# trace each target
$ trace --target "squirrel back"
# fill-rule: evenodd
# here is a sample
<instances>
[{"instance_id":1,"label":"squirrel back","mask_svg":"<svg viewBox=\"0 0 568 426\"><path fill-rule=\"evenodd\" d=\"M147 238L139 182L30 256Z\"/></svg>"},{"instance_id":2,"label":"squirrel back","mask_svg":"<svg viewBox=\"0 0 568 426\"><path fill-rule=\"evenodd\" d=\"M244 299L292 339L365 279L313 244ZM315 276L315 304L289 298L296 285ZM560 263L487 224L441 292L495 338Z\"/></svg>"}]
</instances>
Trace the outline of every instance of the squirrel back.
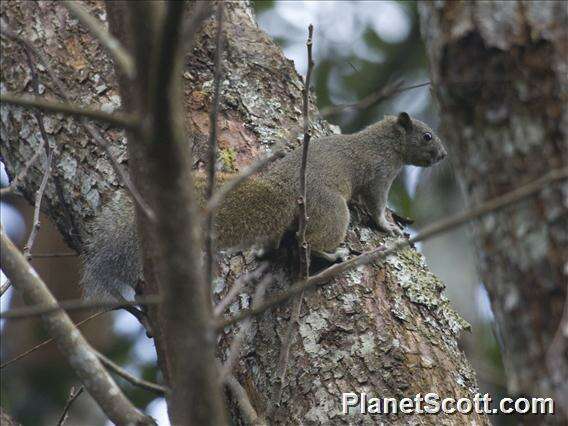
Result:
<instances>
[{"instance_id":1,"label":"squirrel back","mask_svg":"<svg viewBox=\"0 0 568 426\"><path fill-rule=\"evenodd\" d=\"M391 234L402 235L400 229L385 218L385 208L391 184L405 163L426 167L438 162L447 155L440 140L426 124L401 113L398 117L389 116L357 133L349 135L331 135L313 141L309 149L306 176L308 222L306 236L313 252L329 256L326 252L335 250L344 240L349 222L348 202L356 197L366 205L376 226L380 229ZM215 242L218 249L249 247L256 244L278 246L283 235L295 225L298 209L297 199L299 190L302 149L296 149L277 162L269 169L258 176L248 179L227 195L214 215ZM126 194L122 194L113 201L105 205L93 223L83 259L84 265L82 285L87 296L121 298L123 288L134 287L142 275L141 257L136 227L134 204ZM194 180L196 200L202 208L205 203L206 178L196 173Z\"/></svg>"}]
</instances>

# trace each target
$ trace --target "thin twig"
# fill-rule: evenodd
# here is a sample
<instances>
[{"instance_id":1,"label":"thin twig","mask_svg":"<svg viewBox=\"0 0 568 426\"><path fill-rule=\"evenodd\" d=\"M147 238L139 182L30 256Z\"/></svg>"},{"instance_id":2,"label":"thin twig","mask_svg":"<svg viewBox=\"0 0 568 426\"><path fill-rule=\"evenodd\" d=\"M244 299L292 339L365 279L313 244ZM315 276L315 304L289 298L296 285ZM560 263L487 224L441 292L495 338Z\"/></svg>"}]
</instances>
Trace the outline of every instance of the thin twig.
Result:
<instances>
[{"instance_id":1,"label":"thin twig","mask_svg":"<svg viewBox=\"0 0 568 426\"><path fill-rule=\"evenodd\" d=\"M308 221L307 206L306 176L311 135L309 124L309 99L311 75L314 65L312 57L313 35L313 25L310 24L308 28L308 37L306 42L308 66L305 83L303 91L303 128L304 132L302 158L300 172L300 178L298 202L300 211L299 216L298 244L299 248L299 280L306 280L309 278L310 257L310 248L306 238L306 230ZM277 379L274 385L273 395L266 413L266 417L270 418L275 410L280 404L289 358L289 354L296 325L299 320L304 293L302 290L295 300L291 310L291 315L286 332L281 344Z\"/></svg>"},{"instance_id":2,"label":"thin twig","mask_svg":"<svg viewBox=\"0 0 568 426\"><path fill-rule=\"evenodd\" d=\"M418 234L411 238L397 241L392 247L381 246L373 250L366 252L347 261L336 264L315 275L306 280L295 283L288 290L270 298L259 306L248 310L244 310L230 318L218 321L217 326L218 331L253 315L258 315L275 306L283 303L305 290L328 283L330 279L352 268L364 265L382 259L395 252L412 244L452 230L469 222L480 218L488 214L496 212L506 207L519 202L539 192L544 188L562 180L568 179L568 167L554 170L536 180L490 200L459 214L443 219L425 227Z\"/></svg>"},{"instance_id":3,"label":"thin twig","mask_svg":"<svg viewBox=\"0 0 568 426\"><path fill-rule=\"evenodd\" d=\"M80 256L79 255L79 254L75 252L62 252L60 253L32 253L31 256L32 259L55 258L74 257Z\"/></svg>"},{"instance_id":4,"label":"thin twig","mask_svg":"<svg viewBox=\"0 0 568 426\"><path fill-rule=\"evenodd\" d=\"M239 357L242 344L252 324L252 320L249 318L242 323L239 331L231 343L225 363L223 364L222 377L230 375L234 364ZM273 278L272 275L266 275L257 286L253 298L253 306L259 305L263 300L267 286L273 282Z\"/></svg>"},{"instance_id":5,"label":"thin twig","mask_svg":"<svg viewBox=\"0 0 568 426\"><path fill-rule=\"evenodd\" d=\"M222 74L223 22L224 4L221 0L217 5L216 21L217 25L216 38L216 48L214 66L213 98L209 117L210 121L208 164L208 177L206 193L206 199L209 200L212 198L215 188L217 155L218 147L218 120L220 97L220 90ZM207 214L204 219L205 224L204 229L205 267L206 283L212 283L213 277L213 265L214 261L213 246L213 215Z\"/></svg>"},{"instance_id":6,"label":"thin twig","mask_svg":"<svg viewBox=\"0 0 568 426\"><path fill-rule=\"evenodd\" d=\"M257 173L276 160L285 156L285 151L278 151L257 161L243 170L240 174L235 177L216 190L204 209L202 214L209 215L217 209L228 194L233 191L251 176Z\"/></svg>"},{"instance_id":7,"label":"thin twig","mask_svg":"<svg viewBox=\"0 0 568 426\"><path fill-rule=\"evenodd\" d=\"M214 316L219 317L229 305L236 297L246 285L255 280L259 279L268 267L268 263L264 262L259 267L252 271L239 278L233 285L229 291L225 296L214 308Z\"/></svg>"},{"instance_id":8,"label":"thin twig","mask_svg":"<svg viewBox=\"0 0 568 426\"><path fill-rule=\"evenodd\" d=\"M3 364L0 365L0 370L12 364L45 346L54 341L54 338L49 338L29 349L21 353ZM78 328L84 324L92 320L105 313L110 312L110 310L104 310L96 313L74 324Z\"/></svg>"},{"instance_id":9,"label":"thin twig","mask_svg":"<svg viewBox=\"0 0 568 426\"><path fill-rule=\"evenodd\" d=\"M97 356L105 367L109 370L115 373L127 381L136 386L154 393L160 396L164 396L168 393L168 389L161 385L138 378L131 374L127 371L115 363L107 357L101 353L94 349L93 349Z\"/></svg>"},{"instance_id":10,"label":"thin twig","mask_svg":"<svg viewBox=\"0 0 568 426\"><path fill-rule=\"evenodd\" d=\"M246 391L240 384L236 378L232 375L230 375L225 378L225 383L230 390L236 400L239 407L241 413L246 420L247 424L254 425L265 425L267 424L265 420L259 417L256 411L252 405Z\"/></svg>"},{"instance_id":11,"label":"thin twig","mask_svg":"<svg viewBox=\"0 0 568 426\"><path fill-rule=\"evenodd\" d=\"M119 164L118 161L112 153L109 145L107 142L85 118L82 121L85 128L97 144L103 149L113 168L114 172L118 175L129 192L142 211L149 220L154 223L156 220L156 215L134 185L124 167Z\"/></svg>"},{"instance_id":12,"label":"thin twig","mask_svg":"<svg viewBox=\"0 0 568 426\"><path fill-rule=\"evenodd\" d=\"M23 250L24 257L29 261L31 257L31 251L40 227L40 213L42 200L50 173L53 154L49 149L45 164L45 169L39 189L37 190L34 205L34 210L32 227L27 241Z\"/></svg>"},{"instance_id":13,"label":"thin twig","mask_svg":"<svg viewBox=\"0 0 568 426\"><path fill-rule=\"evenodd\" d=\"M122 113L117 113L109 114L103 111L84 108L80 106L66 102L51 101L29 96L16 96L10 93L0 94L0 102L11 105L27 108L36 108L48 112L80 117L84 117L119 127L130 129L136 129L140 122L134 117L130 115Z\"/></svg>"},{"instance_id":14,"label":"thin twig","mask_svg":"<svg viewBox=\"0 0 568 426\"><path fill-rule=\"evenodd\" d=\"M356 102L330 106L320 110L320 115L325 118L340 113L346 109L363 110L384 101L397 94L413 89L431 85L430 81L403 87L402 86L404 82L401 79L393 83L379 89L360 100Z\"/></svg>"},{"instance_id":15,"label":"thin twig","mask_svg":"<svg viewBox=\"0 0 568 426\"><path fill-rule=\"evenodd\" d=\"M130 78L134 77L135 71L134 60L130 54L115 37L113 37L107 29L83 7L79 2L65 0L63 4L90 32L109 52L123 72Z\"/></svg>"},{"instance_id":16,"label":"thin twig","mask_svg":"<svg viewBox=\"0 0 568 426\"><path fill-rule=\"evenodd\" d=\"M31 158L27 161L22 169L14 178L7 187L0 189L0 195L2 197L15 191L20 183L26 176L30 168L41 154L43 151L43 145L40 145Z\"/></svg>"},{"instance_id":17,"label":"thin twig","mask_svg":"<svg viewBox=\"0 0 568 426\"><path fill-rule=\"evenodd\" d=\"M7 280L0 288L0 297L4 295L7 290L11 287L11 283L10 280Z\"/></svg>"},{"instance_id":18,"label":"thin twig","mask_svg":"<svg viewBox=\"0 0 568 426\"><path fill-rule=\"evenodd\" d=\"M61 301L56 305L34 305L17 308L4 312L0 312L0 319L20 319L37 316L62 310L69 312L74 311L98 309L114 309L127 306L146 305L154 305L161 302L161 298L157 295L149 295L144 297L139 297L132 301L93 300L73 299Z\"/></svg>"},{"instance_id":19,"label":"thin twig","mask_svg":"<svg viewBox=\"0 0 568 426\"><path fill-rule=\"evenodd\" d=\"M57 424L58 426L62 426L66 422L70 408L73 403L83 391L84 389L83 386L79 387L77 391L76 392L74 387L71 388L69 396L63 411L61 415Z\"/></svg>"},{"instance_id":20,"label":"thin twig","mask_svg":"<svg viewBox=\"0 0 568 426\"><path fill-rule=\"evenodd\" d=\"M32 158L41 152L43 148L46 154L46 158L43 176L39 187L36 193L34 204L34 210L32 227L27 241L24 247L23 255L29 261L31 257L30 253L36 238L39 231L41 206L42 200L51 171L51 167L53 160L53 152L49 146L49 142L41 114L38 110L34 110L33 115L35 116L42 138L42 140L37 151ZM24 44L24 51L31 71L33 85L36 96L40 94L40 85L37 70L33 62L32 55L29 49ZM11 281L7 281L0 289L0 297L6 292L11 285ZM27 174L28 163L24 169Z\"/></svg>"}]
</instances>

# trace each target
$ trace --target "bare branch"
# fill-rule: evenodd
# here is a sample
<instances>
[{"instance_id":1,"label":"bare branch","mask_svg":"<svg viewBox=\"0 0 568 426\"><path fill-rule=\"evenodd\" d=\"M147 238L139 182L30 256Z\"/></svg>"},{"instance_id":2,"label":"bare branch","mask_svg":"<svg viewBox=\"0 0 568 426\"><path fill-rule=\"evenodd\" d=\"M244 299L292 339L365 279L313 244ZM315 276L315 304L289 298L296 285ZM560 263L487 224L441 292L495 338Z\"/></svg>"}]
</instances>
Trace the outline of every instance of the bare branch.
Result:
<instances>
[{"instance_id":1,"label":"bare branch","mask_svg":"<svg viewBox=\"0 0 568 426\"><path fill-rule=\"evenodd\" d=\"M85 128L90 134L94 141L103 149L113 168L114 172L118 175L129 192L144 214L151 222L155 222L156 218L155 214L148 204L134 185L130 177L125 168L120 165L112 153L108 143L104 139L86 119L82 119Z\"/></svg>"},{"instance_id":2,"label":"bare branch","mask_svg":"<svg viewBox=\"0 0 568 426\"><path fill-rule=\"evenodd\" d=\"M308 58L308 66L303 94L303 128L304 132L302 158L300 172L299 198L298 202L300 209L298 239L300 246L301 255L300 264L303 268L303 273L307 275L309 268L309 249L305 237L308 218L307 211L306 188L306 176L307 162L309 150L309 144L311 137L311 132L309 126L309 95L311 75L314 64L312 58L312 53L313 25L310 24L308 28L308 37L306 42Z\"/></svg>"},{"instance_id":3,"label":"bare branch","mask_svg":"<svg viewBox=\"0 0 568 426\"><path fill-rule=\"evenodd\" d=\"M242 344L252 324L250 317L243 322L239 331L233 340L229 349L227 359L226 359L221 372L223 378L231 374L232 369L235 362L239 357ZM253 306L257 306L263 301L265 292L268 285L273 282L273 277L270 275L266 275L263 279L257 286L253 299Z\"/></svg>"},{"instance_id":4,"label":"bare branch","mask_svg":"<svg viewBox=\"0 0 568 426\"><path fill-rule=\"evenodd\" d=\"M31 257L30 255L32 247L35 241L40 225L39 219L41 208L41 203L51 171L51 166L53 159L53 153L49 146L49 142L40 111L35 110L34 115L38 124L42 138L42 142L32 158L33 160L43 149L46 154L46 158L43 177L36 195L34 205L34 210L32 228L25 246L24 247L24 257L29 261ZM40 94L39 85L39 78L29 50L24 45L24 50L32 76L33 85L36 95ZM12 283L9 281L0 288L0 297L7 291ZM27 173L28 168L31 163L24 168L24 173Z\"/></svg>"},{"instance_id":5,"label":"bare branch","mask_svg":"<svg viewBox=\"0 0 568 426\"><path fill-rule=\"evenodd\" d=\"M214 311L214 316L219 317L224 311L228 306L236 297L246 285L252 281L260 278L264 272L268 267L268 263L265 262L257 268L241 277L234 283L230 290L220 302L215 306Z\"/></svg>"},{"instance_id":6,"label":"bare branch","mask_svg":"<svg viewBox=\"0 0 568 426\"><path fill-rule=\"evenodd\" d=\"M26 176L30 168L36 161L43 151L43 145L40 145L33 155L26 163L22 169L14 178L7 187L0 189L0 196L4 196L14 192L17 188L20 183Z\"/></svg>"},{"instance_id":7,"label":"bare branch","mask_svg":"<svg viewBox=\"0 0 568 426\"><path fill-rule=\"evenodd\" d=\"M157 218L156 225L151 231L141 231L143 245L151 239L155 265L152 269L151 285L157 284L164 300L160 310L160 330L163 335L167 361L162 368L172 391L168 399L168 409L172 424L226 425L226 413L215 361L215 347L210 290L204 279L201 251L202 245L201 224L192 190L191 153L187 148L187 141L183 124L182 81L183 50L181 27L186 2L169 1L164 3L158 2L125 2L132 25L131 34L138 72L134 93L127 101L132 109L152 118L151 123L138 135L128 135L129 151L136 150L138 158L132 163L132 170L145 186ZM148 28L156 8L159 13L165 12L161 20L153 20L160 27ZM123 94L128 88L122 86Z\"/></svg>"},{"instance_id":8,"label":"bare branch","mask_svg":"<svg viewBox=\"0 0 568 426\"><path fill-rule=\"evenodd\" d=\"M380 103L392 97L397 94L413 89L431 85L430 81L403 87L404 81L402 80L398 80L379 89L362 99L356 102L339 105L330 106L320 110L320 115L323 117L327 117L338 114L347 109L359 110L363 110Z\"/></svg>"},{"instance_id":9,"label":"bare branch","mask_svg":"<svg viewBox=\"0 0 568 426\"><path fill-rule=\"evenodd\" d=\"M0 319L20 319L42 315L62 310L70 312L75 311L98 309L113 309L122 308L127 306L144 305L153 305L161 303L161 298L155 294L143 297L139 297L132 301L94 300L76 299L72 299L58 302L56 305L52 304L45 304L16 308L9 311L0 312Z\"/></svg>"},{"instance_id":10,"label":"bare branch","mask_svg":"<svg viewBox=\"0 0 568 426\"><path fill-rule=\"evenodd\" d=\"M107 29L82 6L79 2L66 0L63 4L91 33L108 51L121 69L129 78L133 77L135 73L134 60L130 54L115 37L113 37Z\"/></svg>"},{"instance_id":11,"label":"bare branch","mask_svg":"<svg viewBox=\"0 0 568 426\"><path fill-rule=\"evenodd\" d=\"M210 200L213 195L215 189L216 171L218 144L218 118L220 98L220 87L222 74L223 22L224 4L221 0L217 5L216 21L217 25L216 40L216 47L214 69L213 98L209 116L210 122L208 162L208 178L206 192L206 199ZM213 228L213 216L209 214L205 216L204 236L205 264L205 279L207 283L212 283L213 277L213 265L214 261L213 246L214 229Z\"/></svg>"},{"instance_id":12,"label":"bare branch","mask_svg":"<svg viewBox=\"0 0 568 426\"><path fill-rule=\"evenodd\" d=\"M240 410L243 416L246 420L247 424L254 425L267 425L266 421L258 416L257 412L252 405L248 396L245 390L238 381L232 374L226 377L225 383L228 387L235 398L238 404Z\"/></svg>"},{"instance_id":13,"label":"bare branch","mask_svg":"<svg viewBox=\"0 0 568 426\"><path fill-rule=\"evenodd\" d=\"M84 117L119 127L130 129L136 129L140 122L136 118L126 114L120 113L109 114L99 110L88 109L69 103L65 103L40 99L29 96L22 96L20 97L7 93L0 95L0 102L10 105L28 108L36 108L47 112L56 113L60 113L71 116Z\"/></svg>"},{"instance_id":14,"label":"bare branch","mask_svg":"<svg viewBox=\"0 0 568 426\"><path fill-rule=\"evenodd\" d=\"M272 307L283 303L305 290L328 283L330 279L354 267L365 265L384 258L393 253L412 244L452 230L468 222L498 211L506 207L521 201L539 192L544 188L552 184L568 178L568 167L554 170L541 178L488 201L461 213L433 223L427 226L415 236L409 239L399 240L391 247L382 246L346 261L334 265L307 280L300 281L291 286L288 290L270 298L259 306L248 310L244 310L238 314L217 323L217 329L220 330L227 326L234 324L252 315L259 315Z\"/></svg>"},{"instance_id":15,"label":"bare branch","mask_svg":"<svg viewBox=\"0 0 568 426\"><path fill-rule=\"evenodd\" d=\"M1 365L0 366L0 370L21 359L45 346L54 341L54 338L49 338L29 349L23 352ZM75 326L78 328L84 324L101 315L110 311L100 311L88 317L83 320L76 323Z\"/></svg>"},{"instance_id":16,"label":"bare branch","mask_svg":"<svg viewBox=\"0 0 568 426\"><path fill-rule=\"evenodd\" d=\"M278 151L257 161L245 169L238 175L216 190L213 195L209 200L203 211L203 215L209 215L216 210L227 195L238 187L248 178L257 173L276 160L285 156L285 152L281 151Z\"/></svg>"},{"instance_id":17,"label":"bare branch","mask_svg":"<svg viewBox=\"0 0 568 426\"><path fill-rule=\"evenodd\" d=\"M101 353L94 349L93 350L104 366L109 370L115 373L127 381L136 386L149 391L155 394L160 396L164 396L168 393L168 389L165 387L136 377L115 363L107 357Z\"/></svg>"},{"instance_id":18,"label":"bare branch","mask_svg":"<svg viewBox=\"0 0 568 426\"><path fill-rule=\"evenodd\" d=\"M59 311L41 316L44 324L57 343L62 353L75 371L91 395L97 402L111 421L120 424L153 424L152 420L134 407L106 371L82 335L64 311ZM0 257L3 270L19 292L23 295L27 303L33 304L57 306L57 302L45 284L6 235L3 229L0 229L0 240L1 244Z\"/></svg>"},{"instance_id":19,"label":"bare branch","mask_svg":"<svg viewBox=\"0 0 568 426\"><path fill-rule=\"evenodd\" d=\"M313 35L313 25L310 24L308 28L308 37L306 42L308 67L303 92L303 128L304 132L302 158L300 172L300 179L298 203L300 208L299 219L298 241L299 251L299 280L306 280L309 278L310 256L310 247L306 239L306 230L308 221L307 206L306 179L307 164L311 134L309 124L309 99L311 75L314 65L312 57ZM266 417L270 418L273 412L280 404L289 358L289 353L296 325L299 320L304 293L302 290L297 297L291 311L291 315L285 335L281 345L279 360L278 373L274 386L273 395L266 413Z\"/></svg>"},{"instance_id":20,"label":"bare branch","mask_svg":"<svg viewBox=\"0 0 568 426\"><path fill-rule=\"evenodd\" d=\"M37 190L34 205L34 210L32 227L27 241L24 247L23 253L25 258L29 261L31 257L31 251L40 227L40 213L42 200L50 173L53 154L51 150L48 150L48 152L45 164L45 169L39 189ZM43 142L47 144L47 141Z\"/></svg>"},{"instance_id":21,"label":"bare branch","mask_svg":"<svg viewBox=\"0 0 568 426\"><path fill-rule=\"evenodd\" d=\"M61 415L57 424L58 426L62 426L66 422L70 408L73 403L83 391L84 389L82 385L76 392L74 387L71 388L70 394L63 411Z\"/></svg>"},{"instance_id":22,"label":"bare branch","mask_svg":"<svg viewBox=\"0 0 568 426\"><path fill-rule=\"evenodd\" d=\"M8 281L3 284L0 288L0 297L4 295L7 290L11 287L11 281L8 280Z\"/></svg>"},{"instance_id":23,"label":"bare branch","mask_svg":"<svg viewBox=\"0 0 568 426\"><path fill-rule=\"evenodd\" d=\"M31 254L31 258L34 259L52 258L69 257L75 257L79 256L79 254L75 252L62 252L60 253L35 253Z\"/></svg>"}]
</instances>

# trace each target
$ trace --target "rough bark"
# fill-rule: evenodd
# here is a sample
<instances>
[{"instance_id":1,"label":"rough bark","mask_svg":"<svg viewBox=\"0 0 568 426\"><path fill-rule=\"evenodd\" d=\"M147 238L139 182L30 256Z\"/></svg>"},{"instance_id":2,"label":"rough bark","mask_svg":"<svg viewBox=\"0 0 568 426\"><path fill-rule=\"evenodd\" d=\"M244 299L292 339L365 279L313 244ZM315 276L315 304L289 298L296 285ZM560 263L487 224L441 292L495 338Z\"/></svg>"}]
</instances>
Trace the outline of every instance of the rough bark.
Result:
<instances>
[{"instance_id":1,"label":"rough bark","mask_svg":"<svg viewBox=\"0 0 568 426\"><path fill-rule=\"evenodd\" d=\"M539 177L551 169L568 166L568 113L566 106L568 83L568 16L565 2L497 1L459 2L423 2L420 7L422 30L426 41L434 89L441 108L442 126L451 150L451 158L469 201L473 204L498 195ZM501 341L509 391L513 394L557 396L557 408L568 409L568 363L566 335L558 331L567 293L568 226L567 183L546 190L513 210L491 216L473 225L479 258L478 264L482 280L489 292ZM553 337L558 332L558 345L564 349L551 354Z\"/></svg>"},{"instance_id":2,"label":"rough bark","mask_svg":"<svg viewBox=\"0 0 568 426\"><path fill-rule=\"evenodd\" d=\"M297 337L293 342L288 373L281 406L270 421L275 424L366 422L386 421L390 423L441 424L470 421L476 424L488 424L485 417L473 413L467 420L456 415L346 418L341 416L341 392L368 392L373 396L412 396L417 393L437 392L441 396L472 396L477 390L474 374L457 344L458 335L467 325L451 308L443 294L443 284L428 270L423 257L414 250L408 249L388 259L384 264L363 267L345 274L326 287L306 295ZM225 28L227 40L219 131L219 167L226 171L239 170L275 144L285 142L287 149L299 146L301 133L301 81L294 68L270 38L257 27L249 5L245 3L227 4ZM118 105L118 89L111 63L102 49L61 7L53 3L26 3L6 2L2 6L2 18L43 50L56 71L69 85L69 95L76 102L96 108L106 104ZM60 173L65 194L80 232L88 233L87 224L105 200L111 198L120 185L108 162L80 130L74 119L50 116L50 134L59 153L55 167ZM263 315L251 330L236 370L238 378L247 390L257 411L262 413L276 381L280 344L287 327L289 307L282 307ZM206 158L205 142L209 124L208 113L212 92L215 24L207 23L200 34L193 51L187 56L183 77L187 127L192 135L195 168L202 168ZM10 172L18 171L40 141L30 115L17 109L2 107L2 150ZM27 70L23 56L14 44L3 41L2 84L9 92L21 93L26 91ZM214 289L216 297L224 296L237 277L258 266L251 253L220 257ZM349 232L347 246L354 251L370 249L386 239L355 220ZM276 282L268 291L273 292L285 289L295 275L287 266L295 257L284 253L272 265ZM70 231L53 187L46 191L46 210L68 237ZM123 135L113 130L104 132L118 158L126 160ZM21 188L31 200L42 171L36 166ZM331 132L329 125L320 119L312 121L314 138ZM227 329L220 338L220 353L223 358L235 330ZM250 300L244 293L229 309L233 313L248 306ZM90 11L100 18L105 16L101 3L89 3ZM311 117L317 117L317 109L312 105ZM42 72L42 81L49 81Z\"/></svg>"}]
</instances>

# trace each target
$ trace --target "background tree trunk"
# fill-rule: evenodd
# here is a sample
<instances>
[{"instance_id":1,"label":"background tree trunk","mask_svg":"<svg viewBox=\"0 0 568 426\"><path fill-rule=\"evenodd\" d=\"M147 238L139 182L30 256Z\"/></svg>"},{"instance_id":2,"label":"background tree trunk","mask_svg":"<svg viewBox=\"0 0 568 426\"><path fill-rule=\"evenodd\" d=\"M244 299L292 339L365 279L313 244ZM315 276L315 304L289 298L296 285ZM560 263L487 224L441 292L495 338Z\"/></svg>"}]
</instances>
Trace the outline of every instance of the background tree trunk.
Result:
<instances>
[{"instance_id":1,"label":"background tree trunk","mask_svg":"<svg viewBox=\"0 0 568 426\"><path fill-rule=\"evenodd\" d=\"M565 2L509 2L491 1L451 2L423 2L420 8L422 29L427 47L435 93L440 103L442 126L451 150L451 158L470 203L474 204L503 193L546 174L549 170L566 166L568 157L568 113L566 109L568 81L567 65L568 51L567 9ZM567 184L563 183L518 206L513 210L491 216L474 224L481 276L490 296L501 343L509 391L514 395L556 395L557 403L568 410L568 365L566 323L562 334L560 324L567 293L568 225ZM550 348L556 334L555 348Z\"/></svg>"},{"instance_id":2,"label":"background tree trunk","mask_svg":"<svg viewBox=\"0 0 568 426\"><path fill-rule=\"evenodd\" d=\"M477 390L475 375L457 344L458 335L467 325L451 308L443 293L444 286L428 269L422 256L412 248L390 257L382 265L371 265L348 272L326 287L306 295L298 332L292 346L287 377L281 405L270 422L277 424L324 424L345 422L340 416L342 392L369 392L371 396L411 397L417 393L437 392L442 397L472 397ZM225 71L220 119L219 167L226 171L239 170L277 143L285 142L288 149L300 144L302 83L292 64L270 38L257 27L249 3L227 3ZM56 73L69 87L68 96L76 103L94 108L114 109L120 105L117 83L112 65L100 46L62 6L52 2L4 2L0 14L12 30L18 31L44 53ZM72 237L73 227L82 235L88 234L88 223L106 200L112 199L120 184L102 151L92 143L75 119L49 115L45 120L57 154L55 166L69 209L60 203L52 180L46 192L45 211L53 218L68 241L81 249ZM290 315L288 306L264 314L251 329L237 368L237 376L248 392L256 409L262 414L271 396L276 379L279 353ZM192 137L195 168L201 168L204 164L212 84L215 24L209 22L204 27L191 54L187 56L184 75L187 127ZM18 109L2 107L2 154L12 176L39 145L40 137L31 114ZM28 70L23 54L13 42L6 42L2 63L2 85L7 91L18 94L30 91ZM215 296L223 296L238 277L258 266L250 252L220 257L215 284ZM458 414L441 416L378 416L352 420L373 423L382 420L395 423L438 424L464 423L488 424L487 418L477 414L461 419ZM349 231L347 246L354 252L368 250L386 239L355 219ZM296 260L284 253L272 268L277 282L269 289L270 293L285 289L293 280L295 273L285 266ZM102 129L117 158L126 162L124 136L120 131ZM37 163L21 188L30 201L41 179L42 168ZM332 132L326 121L313 119L313 137ZM92 14L105 22L106 16L102 2L87 2ZM235 330L229 329L222 334L219 355L224 356ZM248 306L249 298L243 294L229 309L233 313ZM56 96L43 69L40 77L49 96ZM316 118L317 110L312 105L311 115Z\"/></svg>"}]
</instances>

